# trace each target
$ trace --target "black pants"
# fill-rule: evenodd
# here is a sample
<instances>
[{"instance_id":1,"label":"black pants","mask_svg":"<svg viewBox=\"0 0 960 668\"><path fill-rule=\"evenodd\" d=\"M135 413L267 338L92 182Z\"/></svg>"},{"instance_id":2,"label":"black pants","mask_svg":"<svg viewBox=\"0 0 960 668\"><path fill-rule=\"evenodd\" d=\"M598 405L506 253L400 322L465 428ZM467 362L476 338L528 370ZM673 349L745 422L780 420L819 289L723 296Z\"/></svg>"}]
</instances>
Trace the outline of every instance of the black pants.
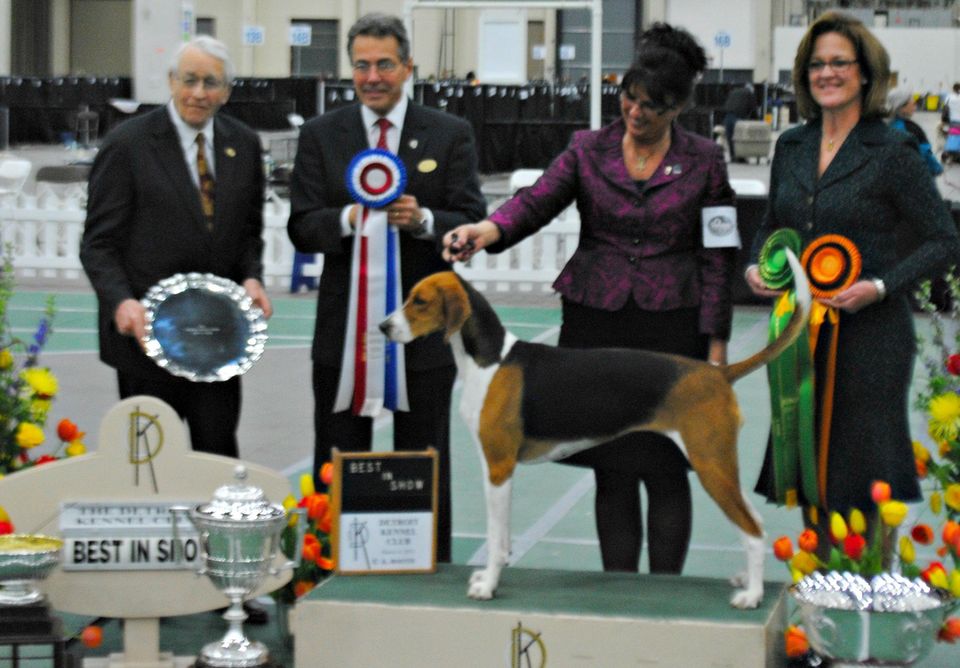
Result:
<instances>
[{"instance_id":1,"label":"black pants","mask_svg":"<svg viewBox=\"0 0 960 668\"><path fill-rule=\"evenodd\" d=\"M638 571L644 531L639 485L643 482L649 502L647 517L650 571L656 573L681 573L689 544L692 522L688 462L674 442L656 432L630 434L574 455L562 462L593 467L596 481L595 515L604 571ZM706 359L709 338L699 333L699 309L693 308L657 312L641 310L631 299L620 311L610 312L564 301L559 346L581 348L617 347L650 350ZM622 397L621 401L630 402L631 397Z\"/></svg>"},{"instance_id":2,"label":"black pants","mask_svg":"<svg viewBox=\"0 0 960 668\"><path fill-rule=\"evenodd\" d=\"M169 404L188 425L193 450L237 458L239 453L236 433L239 421L242 396L240 378L235 377L226 381L210 383L192 381L171 375L167 380L148 380L118 371L119 398L123 399L137 395L147 395L156 397Z\"/></svg>"},{"instance_id":3,"label":"black pants","mask_svg":"<svg viewBox=\"0 0 960 668\"><path fill-rule=\"evenodd\" d=\"M451 558L452 511L450 488L450 450L449 446L451 393L457 370L452 365L426 370L406 370L408 397L411 410L393 412L394 450L399 451L422 450L432 446L437 450L439 458L437 556L438 562L449 562ZM354 415L348 410L334 413L333 410L341 369L314 365L313 380L315 399L314 425L315 435L314 478L318 477L320 465L330 460L333 447L343 451L371 451L373 419Z\"/></svg>"}]
</instances>

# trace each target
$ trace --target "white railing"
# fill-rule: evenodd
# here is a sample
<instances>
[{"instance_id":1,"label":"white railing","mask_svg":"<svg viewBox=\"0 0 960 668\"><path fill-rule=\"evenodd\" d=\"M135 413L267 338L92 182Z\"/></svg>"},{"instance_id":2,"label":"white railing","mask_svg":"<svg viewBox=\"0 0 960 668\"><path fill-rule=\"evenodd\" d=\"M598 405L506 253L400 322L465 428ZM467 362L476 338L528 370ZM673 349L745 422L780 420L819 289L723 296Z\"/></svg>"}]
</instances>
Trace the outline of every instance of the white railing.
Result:
<instances>
[{"instance_id":1,"label":"white railing","mask_svg":"<svg viewBox=\"0 0 960 668\"><path fill-rule=\"evenodd\" d=\"M18 276L60 279L67 282L86 280L78 256L85 214L80 197L36 197L22 195L0 197L0 245L12 248L14 265ZM458 272L483 290L497 292L550 292L552 284L578 244L580 224L577 209L572 205L539 232L507 251L496 255L480 253L464 264L457 267ZM294 249L287 235L286 226L290 206L288 201L269 194L264 207L264 282L269 287L280 290L289 290L294 269ZM764 194L765 188L762 182L735 179L730 182L740 194ZM510 181L510 192L534 181L540 170L519 170ZM324 256L317 254L313 262L299 266L295 270L302 276L319 276Z\"/></svg>"},{"instance_id":2,"label":"white railing","mask_svg":"<svg viewBox=\"0 0 960 668\"><path fill-rule=\"evenodd\" d=\"M79 250L85 217L85 211L76 200L56 200L49 198L38 200L34 197L22 195L18 197L5 197L0 202L0 248L10 247L17 277L58 279L67 283L86 281L79 258ZM286 223L289 212L289 202L272 196L264 205L264 281L267 287L289 288L295 250L287 237Z\"/></svg>"}]
</instances>

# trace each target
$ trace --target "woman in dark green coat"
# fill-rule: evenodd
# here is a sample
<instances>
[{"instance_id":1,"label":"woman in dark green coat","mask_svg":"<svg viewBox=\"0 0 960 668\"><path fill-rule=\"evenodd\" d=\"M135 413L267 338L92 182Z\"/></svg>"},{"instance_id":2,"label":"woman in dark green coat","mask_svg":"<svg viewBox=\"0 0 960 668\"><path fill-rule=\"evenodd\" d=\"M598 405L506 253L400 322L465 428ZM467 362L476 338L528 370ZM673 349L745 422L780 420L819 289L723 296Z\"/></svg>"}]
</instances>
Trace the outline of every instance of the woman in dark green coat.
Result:
<instances>
[{"instance_id":1,"label":"woman in dark green coat","mask_svg":"<svg viewBox=\"0 0 960 668\"><path fill-rule=\"evenodd\" d=\"M894 498L907 501L920 499L908 424L909 387L914 362L915 340L908 293L917 280L956 262L960 245L950 214L911 138L888 128L883 121L890 59L876 38L857 19L830 11L812 25L798 47L793 74L799 110L807 123L784 132L778 141L772 167L767 215L752 246L754 259L771 231L785 227L798 231L805 245L824 234L839 234L851 239L862 255L862 274L854 284L831 298L819 300L840 312L832 418L826 452L826 484L820 499L798 498L799 503L821 509L806 516L808 525L827 524L828 510L847 514L850 508L871 509L870 485L875 479L890 482ZM816 351L816 420L819 433L829 326L822 328ZM756 490L774 501L770 448ZM754 293L768 297L779 294L765 285L755 264L745 274ZM907 232L920 241L907 256L897 256L896 237Z\"/></svg>"}]
</instances>

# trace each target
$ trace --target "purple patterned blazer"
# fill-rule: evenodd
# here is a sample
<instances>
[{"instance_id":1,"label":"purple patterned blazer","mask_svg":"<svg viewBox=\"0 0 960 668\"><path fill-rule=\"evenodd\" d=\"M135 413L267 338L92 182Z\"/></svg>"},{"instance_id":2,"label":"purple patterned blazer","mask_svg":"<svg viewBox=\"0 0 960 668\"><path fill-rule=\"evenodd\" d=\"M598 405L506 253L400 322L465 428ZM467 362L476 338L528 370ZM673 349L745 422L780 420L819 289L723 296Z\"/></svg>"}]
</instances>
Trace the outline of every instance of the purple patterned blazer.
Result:
<instances>
[{"instance_id":1,"label":"purple patterned blazer","mask_svg":"<svg viewBox=\"0 0 960 668\"><path fill-rule=\"evenodd\" d=\"M700 333L727 340L731 326L731 284L737 249L703 249L701 211L706 206L734 205L734 193L729 183L721 146L673 125L671 147L653 176L642 187L628 175L622 154L623 120L618 120L598 130L576 132L567 148L557 157L533 186L521 190L489 217L500 229L503 238L486 250L499 253L539 230L575 200L581 218L580 244L552 286L565 298L579 304L611 311L620 310L631 296L640 308L655 311L700 307Z\"/></svg>"}]
</instances>

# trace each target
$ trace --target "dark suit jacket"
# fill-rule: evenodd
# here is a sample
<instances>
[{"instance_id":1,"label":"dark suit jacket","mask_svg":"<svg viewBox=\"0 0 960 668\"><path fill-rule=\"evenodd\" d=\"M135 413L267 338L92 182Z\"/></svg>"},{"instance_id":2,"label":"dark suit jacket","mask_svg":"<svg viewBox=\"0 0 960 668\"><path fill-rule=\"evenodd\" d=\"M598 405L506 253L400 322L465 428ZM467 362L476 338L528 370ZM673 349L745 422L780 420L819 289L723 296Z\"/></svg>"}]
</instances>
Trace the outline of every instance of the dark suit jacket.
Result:
<instances>
[{"instance_id":1,"label":"dark suit jacket","mask_svg":"<svg viewBox=\"0 0 960 668\"><path fill-rule=\"evenodd\" d=\"M343 207L352 202L346 186L345 170L356 153L370 148L358 104L315 117L301 128L297 155L291 181L291 213L288 225L289 235L298 252L324 253L324 264L318 292L316 323L312 354L315 364L339 368L343 350L349 292L350 269L354 236L341 237L340 217ZM440 256L440 241L445 233L458 225L482 219L487 211L477 176L477 156L471 128L464 120L410 102L407 109L400 140L399 156L407 171L406 193L416 196L420 206L430 208L434 215L435 240L420 240L407 233L400 233L401 277L403 294L424 276L451 268ZM452 355L438 333L414 342L405 347L406 365L411 369L425 369L452 364Z\"/></svg>"},{"instance_id":2,"label":"dark suit jacket","mask_svg":"<svg viewBox=\"0 0 960 668\"><path fill-rule=\"evenodd\" d=\"M177 134L165 106L121 124L106 137L90 173L87 216L80 254L82 263L99 299L100 359L119 370L142 377L169 379L170 375L147 358L133 339L116 332L113 320L117 304L128 298L140 299L150 286L178 272L209 272L241 283L248 278L262 279L262 231L263 169L259 138L251 129L226 115L215 116L214 125L216 186L214 231L207 231L201 209L198 190L191 179Z\"/></svg>"}]
</instances>

